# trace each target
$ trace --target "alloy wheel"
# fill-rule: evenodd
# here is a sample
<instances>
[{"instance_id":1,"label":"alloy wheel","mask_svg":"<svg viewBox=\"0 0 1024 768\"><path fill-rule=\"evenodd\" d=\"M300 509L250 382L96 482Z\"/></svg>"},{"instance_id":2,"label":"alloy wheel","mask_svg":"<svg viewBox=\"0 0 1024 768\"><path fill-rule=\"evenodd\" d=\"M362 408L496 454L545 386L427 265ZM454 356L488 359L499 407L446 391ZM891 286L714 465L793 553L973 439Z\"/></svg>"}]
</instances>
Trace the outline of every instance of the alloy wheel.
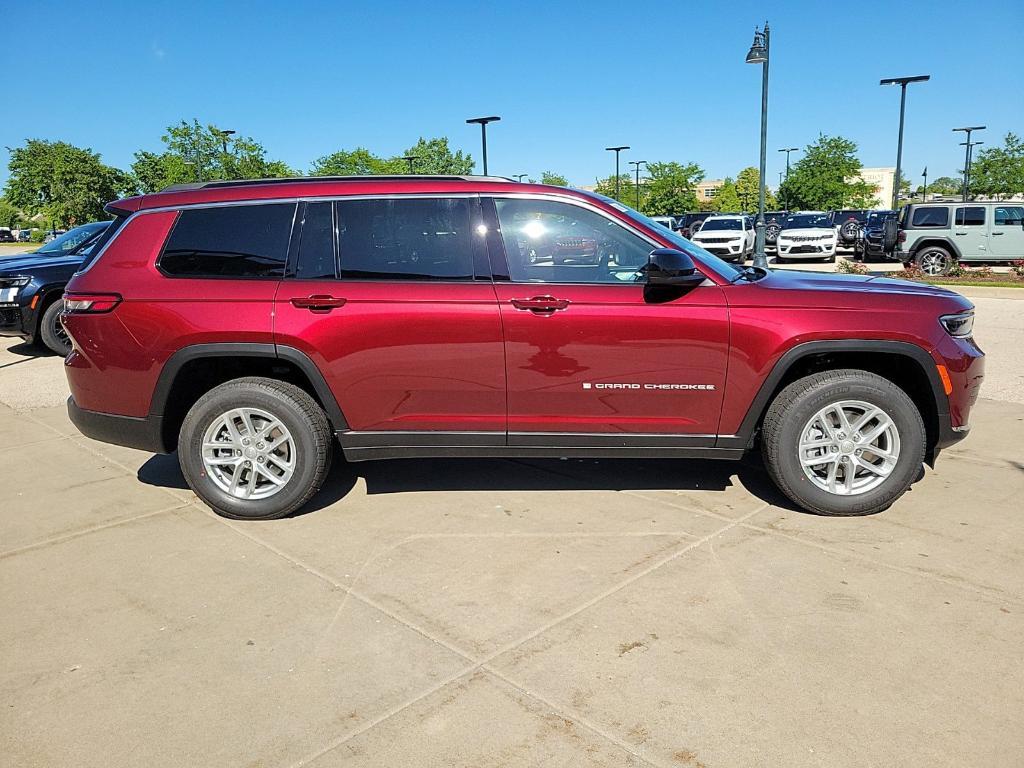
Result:
<instances>
[{"instance_id":1,"label":"alloy wheel","mask_svg":"<svg viewBox=\"0 0 1024 768\"><path fill-rule=\"evenodd\" d=\"M254 500L269 498L279 492L291 480L296 468L296 445L290 433L280 419L267 411L255 408L237 408L226 412L215 418L204 434L202 446L202 459L209 476L221 490L236 498Z\"/></svg>"},{"instance_id":2,"label":"alloy wheel","mask_svg":"<svg viewBox=\"0 0 1024 768\"><path fill-rule=\"evenodd\" d=\"M900 453L900 436L894 421L882 408L863 401L847 400L830 404L818 411L806 424L800 434L799 449L800 463L805 475L815 486L832 494L851 496L867 493L885 482L896 466Z\"/></svg>"},{"instance_id":3,"label":"alloy wheel","mask_svg":"<svg viewBox=\"0 0 1024 768\"><path fill-rule=\"evenodd\" d=\"M944 252L935 250L930 250L922 254L920 261L921 270L926 274L931 275L940 275L944 273L947 267L948 258Z\"/></svg>"}]
</instances>

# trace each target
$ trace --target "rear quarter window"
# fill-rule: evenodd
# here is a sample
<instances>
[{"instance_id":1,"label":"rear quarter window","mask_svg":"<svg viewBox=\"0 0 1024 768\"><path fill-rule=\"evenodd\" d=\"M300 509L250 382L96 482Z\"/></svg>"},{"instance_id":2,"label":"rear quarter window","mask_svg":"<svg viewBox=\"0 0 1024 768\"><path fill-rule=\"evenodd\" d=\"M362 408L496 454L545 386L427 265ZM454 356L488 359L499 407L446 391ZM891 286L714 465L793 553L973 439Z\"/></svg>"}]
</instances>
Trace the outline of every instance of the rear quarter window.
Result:
<instances>
[{"instance_id":1,"label":"rear quarter window","mask_svg":"<svg viewBox=\"0 0 1024 768\"><path fill-rule=\"evenodd\" d=\"M911 221L911 226L917 228L943 228L949 226L949 209L946 207L918 207L914 209Z\"/></svg>"},{"instance_id":2,"label":"rear quarter window","mask_svg":"<svg viewBox=\"0 0 1024 768\"><path fill-rule=\"evenodd\" d=\"M296 206L293 202L255 205L236 205L182 210L169 237L159 261L159 268L170 276L208 278L282 278L284 274Z\"/></svg>"}]
</instances>

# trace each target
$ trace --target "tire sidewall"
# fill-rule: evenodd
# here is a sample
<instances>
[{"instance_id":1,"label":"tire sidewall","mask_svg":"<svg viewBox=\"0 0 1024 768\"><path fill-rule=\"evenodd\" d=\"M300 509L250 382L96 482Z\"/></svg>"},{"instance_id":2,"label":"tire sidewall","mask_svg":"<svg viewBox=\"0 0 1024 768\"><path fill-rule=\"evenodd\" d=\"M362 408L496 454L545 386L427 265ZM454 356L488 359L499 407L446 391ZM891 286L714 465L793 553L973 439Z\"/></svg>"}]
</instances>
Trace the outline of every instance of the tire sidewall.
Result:
<instances>
[{"instance_id":1,"label":"tire sidewall","mask_svg":"<svg viewBox=\"0 0 1024 768\"><path fill-rule=\"evenodd\" d=\"M289 397L253 388L227 391L212 391L199 400L188 413L182 426L178 441L179 462L186 479L192 489L202 500L221 514L234 519L254 520L267 519L281 516L283 509L290 509L307 496L310 485L316 482L317 470L316 444L308 421L294 402ZM285 487L269 498L257 500L237 499L220 489L209 475L202 459L202 444L205 433L216 418L234 408L256 408L269 412L283 423L291 435L296 454L294 474Z\"/></svg>"},{"instance_id":2,"label":"tire sidewall","mask_svg":"<svg viewBox=\"0 0 1024 768\"><path fill-rule=\"evenodd\" d=\"M58 355L67 356L71 350L70 344L65 344L55 333L53 327L54 322L59 322L59 315L62 308L60 299L49 304L40 318L39 335L44 345L51 351Z\"/></svg>"},{"instance_id":3,"label":"tire sidewall","mask_svg":"<svg viewBox=\"0 0 1024 768\"><path fill-rule=\"evenodd\" d=\"M854 515L884 509L903 493L917 477L924 459L926 436L922 419L912 401L894 384L889 386L852 378L846 381L831 383L814 389L795 403L779 432L780 447L778 454L779 469L793 492L810 508L836 515ZM812 417L823 408L840 400L859 400L882 408L895 423L900 439L900 456L892 473L881 485L867 492L852 496L832 494L818 487L805 475L799 459L799 442L802 430Z\"/></svg>"}]
</instances>

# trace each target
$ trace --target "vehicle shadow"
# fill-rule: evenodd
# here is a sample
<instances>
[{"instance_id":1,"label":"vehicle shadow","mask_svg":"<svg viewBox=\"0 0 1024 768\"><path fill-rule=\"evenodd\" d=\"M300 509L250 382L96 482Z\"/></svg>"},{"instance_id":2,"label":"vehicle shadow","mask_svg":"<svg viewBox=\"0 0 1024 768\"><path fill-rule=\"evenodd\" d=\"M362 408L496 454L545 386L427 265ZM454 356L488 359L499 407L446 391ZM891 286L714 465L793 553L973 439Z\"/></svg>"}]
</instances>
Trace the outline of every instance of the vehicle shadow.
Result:
<instances>
[{"instance_id":1,"label":"vehicle shadow","mask_svg":"<svg viewBox=\"0 0 1024 768\"><path fill-rule=\"evenodd\" d=\"M803 512L778 491L765 470L757 453L741 461L646 459L408 459L349 463L337 456L322 490L290 517L297 517L321 510L345 498L362 478L368 495L410 492L508 491L657 490L721 492L738 484L766 503L794 512ZM138 471L139 480L150 485L187 490L175 454L153 456Z\"/></svg>"},{"instance_id":2,"label":"vehicle shadow","mask_svg":"<svg viewBox=\"0 0 1024 768\"><path fill-rule=\"evenodd\" d=\"M42 344L31 343L23 341L7 348L7 351L13 354L25 357L56 357L57 355Z\"/></svg>"}]
</instances>

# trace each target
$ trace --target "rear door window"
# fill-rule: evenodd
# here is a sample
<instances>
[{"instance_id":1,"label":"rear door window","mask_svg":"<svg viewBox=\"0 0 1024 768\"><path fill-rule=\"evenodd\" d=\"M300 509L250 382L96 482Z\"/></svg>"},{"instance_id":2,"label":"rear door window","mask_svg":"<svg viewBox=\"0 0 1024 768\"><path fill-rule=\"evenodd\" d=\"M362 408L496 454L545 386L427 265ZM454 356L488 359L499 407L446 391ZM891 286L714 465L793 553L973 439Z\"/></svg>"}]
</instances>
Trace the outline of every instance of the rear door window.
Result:
<instances>
[{"instance_id":1,"label":"rear door window","mask_svg":"<svg viewBox=\"0 0 1024 768\"><path fill-rule=\"evenodd\" d=\"M994 219L995 226L1010 226L1021 227L1024 223L1024 207L1020 206L1002 206L995 208Z\"/></svg>"},{"instance_id":2,"label":"rear door window","mask_svg":"<svg viewBox=\"0 0 1024 768\"><path fill-rule=\"evenodd\" d=\"M171 276L208 278L283 278L296 207L295 203L275 203L271 204L237 205L182 210L167 242L159 262L160 270Z\"/></svg>"},{"instance_id":3,"label":"rear door window","mask_svg":"<svg viewBox=\"0 0 1024 768\"><path fill-rule=\"evenodd\" d=\"M301 224L297 257L295 268L295 279L310 280L333 279L337 277L337 269L334 236L333 205L329 202L302 203L300 209Z\"/></svg>"},{"instance_id":4,"label":"rear door window","mask_svg":"<svg viewBox=\"0 0 1024 768\"><path fill-rule=\"evenodd\" d=\"M342 200L335 203L341 279L435 281L468 281L474 279L473 239L471 233L471 200L467 198L411 198L401 199Z\"/></svg>"},{"instance_id":5,"label":"rear door window","mask_svg":"<svg viewBox=\"0 0 1024 768\"><path fill-rule=\"evenodd\" d=\"M945 207L918 207L914 209L911 222L911 226L917 228L941 228L949 226L949 209Z\"/></svg>"},{"instance_id":6,"label":"rear door window","mask_svg":"<svg viewBox=\"0 0 1024 768\"><path fill-rule=\"evenodd\" d=\"M955 214L955 222L957 226L983 226L985 223L985 208L980 206L972 206L970 207L957 207Z\"/></svg>"}]
</instances>

